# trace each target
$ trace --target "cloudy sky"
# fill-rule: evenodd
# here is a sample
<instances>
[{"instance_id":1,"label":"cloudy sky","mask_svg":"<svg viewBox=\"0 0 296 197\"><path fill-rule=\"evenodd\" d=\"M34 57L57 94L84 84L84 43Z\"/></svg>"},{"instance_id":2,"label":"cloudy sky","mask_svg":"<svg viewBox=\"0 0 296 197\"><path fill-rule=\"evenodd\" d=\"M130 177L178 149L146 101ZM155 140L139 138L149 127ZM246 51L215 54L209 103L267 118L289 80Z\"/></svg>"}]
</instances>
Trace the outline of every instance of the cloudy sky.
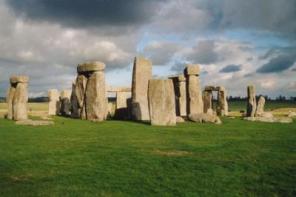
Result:
<instances>
[{"instance_id":1,"label":"cloudy sky","mask_svg":"<svg viewBox=\"0 0 296 197\"><path fill-rule=\"evenodd\" d=\"M77 64L89 60L98 60L106 63L106 70L107 84L114 86L129 86L131 82L133 58L138 55L142 55L152 60L154 77L161 77L181 73L187 63L199 63L202 69L201 79L203 85L225 85L230 95L246 96L246 85L251 84L256 85L258 94L296 96L296 0L162 0L4 0L0 0L0 96L5 96L8 83L9 76L13 74L25 74L30 76L30 96L46 95L47 90L51 88L64 89L70 88L72 82L75 78Z\"/></svg>"}]
</instances>

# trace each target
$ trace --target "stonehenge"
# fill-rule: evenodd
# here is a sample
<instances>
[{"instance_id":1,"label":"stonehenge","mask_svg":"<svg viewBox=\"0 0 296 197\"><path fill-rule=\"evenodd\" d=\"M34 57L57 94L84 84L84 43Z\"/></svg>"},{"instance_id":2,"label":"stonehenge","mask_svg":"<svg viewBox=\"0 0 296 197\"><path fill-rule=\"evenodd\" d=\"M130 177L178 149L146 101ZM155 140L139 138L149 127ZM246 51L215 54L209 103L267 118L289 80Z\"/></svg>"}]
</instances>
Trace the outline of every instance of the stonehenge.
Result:
<instances>
[{"instance_id":1,"label":"stonehenge","mask_svg":"<svg viewBox=\"0 0 296 197\"><path fill-rule=\"evenodd\" d=\"M88 62L81 64L77 65L77 72L78 76L77 76L75 85L74 89L75 95L77 99L78 109L78 113L81 119L85 119L93 121L101 121L106 120L108 111L108 104L105 87L105 73L104 75L105 64L101 62L93 61L95 62Z\"/></svg>"},{"instance_id":2,"label":"stonehenge","mask_svg":"<svg viewBox=\"0 0 296 197\"><path fill-rule=\"evenodd\" d=\"M148 92L149 108L151 123L151 125L166 126L172 126L176 125L175 101L174 94L174 90L173 83L171 79L151 79L150 81L149 79Z\"/></svg>"},{"instance_id":3,"label":"stonehenge","mask_svg":"<svg viewBox=\"0 0 296 197\"><path fill-rule=\"evenodd\" d=\"M221 123L219 116L228 116L228 111L227 90L222 86L205 86L201 92L200 76L200 66L196 64L187 64L183 73L158 79L152 78L152 62L142 57L136 57L134 60L131 87L107 87L104 74L105 64L97 61L90 61L77 65L77 75L75 80L72 84L72 89L59 91L55 89L48 90L48 115L58 115L100 122L110 118L122 120L149 121L151 125L166 126L172 126L190 120L194 122L209 122L217 124ZM13 76L9 79L11 85L7 94L8 112L7 118L15 120L26 120L28 117L27 113L28 91L27 89L29 78L25 76ZM262 95L256 104L256 98L255 87L251 85L247 87L248 99L246 119L264 121L278 121L271 113L264 111L265 99ZM108 93L113 93L116 97L108 99ZM214 100L213 92L218 93ZM285 122L287 120L279 120Z\"/></svg>"},{"instance_id":4,"label":"stonehenge","mask_svg":"<svg viewBox=\"0 0 296 197\"><path fill-rule=\"evenodd\" d=\"M203 113L203 103L202 96L200 88L200 78L199 80L200 69L199 65L193 64L191 65L187 65L186 69L185 70L186 79L187 87L187 95L188 99L187 106L187 113L190 114L196 114Z\"/></svg>"},{"instance_id":5,"label":"stonehenge","mask_svg":"<svg viewBox=\"0 0 296 197\"><path fill-rule=\"evenodd\" d=\"M148 95L147 97L148 89L148 83L149 81L152 77L152 65L151 61L146 59L142 57L136 57L134 61L133 69L132 82L132 102L131 100L132 110L131 108L132 117L134 120L143 121L149 121L150 119L148 105Z\"/></svg>"},{"instance_id":6,"label":"stonehenge","mask_svg":"<svg viewBox=\"0 0 296 197\"><path fill-rule=\"evenodd\" d=\"M24 120L28 119L28 111L27 107L28 97L28 87L29 77L25 76L11 76L10 79L10 87L7 95L8 111L7 118L13 120L19 121L20 120Z\"/></svg>"},{"instance_id":7,"label":"stonehenge","mask_svg":"<svg viewBox=\"0 0 296 197\"><path fill-rule=\"evenodd\" d=\"M48 115L58 115L60 110L60 104L59 99L60 95L57 89L50 89L48 92L49 103L48 104Z\"/></svg>"}]
</instances>

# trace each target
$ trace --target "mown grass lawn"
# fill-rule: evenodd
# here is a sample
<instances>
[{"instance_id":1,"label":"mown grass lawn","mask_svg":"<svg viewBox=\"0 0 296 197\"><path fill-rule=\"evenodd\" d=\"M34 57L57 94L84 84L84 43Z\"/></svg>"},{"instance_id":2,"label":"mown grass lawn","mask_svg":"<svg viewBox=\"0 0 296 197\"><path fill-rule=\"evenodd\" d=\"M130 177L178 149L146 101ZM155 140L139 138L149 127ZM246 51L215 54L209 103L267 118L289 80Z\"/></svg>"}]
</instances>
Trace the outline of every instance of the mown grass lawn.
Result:
<instances>
[{"instance_id":1,"label":"mown grass lawn","mask_svg":"<svg viewBox=\"0 0 296 197\"><path fill-rule=\"evenodd\" d=\"M224 119L223 125L187 123L181 124L176 127L153 127L149 125L139 123L118 121L109 121L101 123L95 123L79 120L74 120L57 117L54 126L33 127L16 125L11 121L0 119L0 196L239 196L243 195L252 196L296 196L296 123L290 124L272 124L248 122L238 119Z\"/></svg>"}]
</instances>

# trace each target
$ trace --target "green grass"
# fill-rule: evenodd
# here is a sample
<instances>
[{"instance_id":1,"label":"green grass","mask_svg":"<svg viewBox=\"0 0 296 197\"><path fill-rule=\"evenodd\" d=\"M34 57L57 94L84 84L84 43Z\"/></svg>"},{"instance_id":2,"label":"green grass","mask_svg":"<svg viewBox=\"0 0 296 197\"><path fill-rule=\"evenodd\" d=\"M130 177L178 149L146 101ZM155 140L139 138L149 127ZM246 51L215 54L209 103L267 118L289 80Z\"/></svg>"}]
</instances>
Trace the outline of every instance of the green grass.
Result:
<instances>
[{"instance_id":1,"label":"green grass","mask_svg":"<svg viewBox=\"0 0 296 197\"><path fill-rule=\"evenodd\" d=\"M0 196L296 196L296 124L260 123L249 122L238 119L224 119L222 125L187 123L181 124L175 127L154 127L144 124L131 122L111 121L100 123L68 119L57 117L54 126L33 127L16 125L11 121L0 119Z\"/></svg>"}]
</instances>

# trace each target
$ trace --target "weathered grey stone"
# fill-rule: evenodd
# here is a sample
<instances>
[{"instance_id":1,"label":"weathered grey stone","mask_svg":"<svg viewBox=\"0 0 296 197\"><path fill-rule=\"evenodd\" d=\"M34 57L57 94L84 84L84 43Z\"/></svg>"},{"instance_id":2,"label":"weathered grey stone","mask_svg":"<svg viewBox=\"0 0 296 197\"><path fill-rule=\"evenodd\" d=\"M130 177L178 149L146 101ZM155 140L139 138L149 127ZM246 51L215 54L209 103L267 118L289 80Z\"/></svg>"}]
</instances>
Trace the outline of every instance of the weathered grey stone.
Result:
<instances>
[{"instance_id":1,"label":"weathered grey stone","mask_svg":"<svg viewBox=\"0 0 296 197\"><path fill-rule=\"evenodd\" d=\"M186 86L186 77L185 79L184 75L179 75L178 78L178 100L179 114L177 115L183 116L187 116L187 103Z\"/></svg>"},{"instance_id":2,"label":"weathered grey stone","mask_svg":"<svg viewBox=\"0 0 296 197\"><path fill-rule=\"evenodd\" d=\"M150 120L149 114L148 103L148 99L147 95L148 89L148 82L152 77L152 63L148 60L140 57L136 57L134 61L133 71L132 88L132 115L133 119L137 120L144 121Z\"/></svg>"},{"instance_id":3,"label":"weathered grey stone","mask_svg":"<svg viewBox=\"0 0 296 197\"><path fill-rule=\"evenodd\" d=\"M129 113L127 101L129 93L130 94L129 92L125 92L117 91L116 94L116 105L115 118L118 119L122 119L120 120L126 119L130 119L130 115Z\"/></svg>"},{"instance_id":4,"label":"weathered grey stone","mask_svg":"<svg viewBox=\"0 0 296 197\"><path fill-rule=\"evenodd\" d=\"M80 112L78 99L76 93L76 84L74 83L72 83L71 101L71 117L74 118L80 118Z\"/></svg>"},{"instance_id":5,"label":"weathered grey stone","mask_svg":"<svg viewBox=\"0 0 296 197\"><path fill-rule=\"evenodd\" d=\"M78 74L82 74L92 72L100 71L104 71L105 67L105 64L101 62L95 61L92 61L84 63L78 65L77 68L77 70Z\"/></svg>"},{"instance_id":6,"label":"weathered grey stone","mask_svg":"<svg viewBox=\"0 0 296 197\"><path fill-rule=\"evenodd\" d=\"M188 119L194 122L203 123L208 123L206 122L211 123L220 124L222 123L219 117L215 115L213 115L206 113L208 114L202 113L198 113L200 114L190 114L188 118L190 118Z\"/></svg>"},{"instance_id":7,"label":"weathered grey stone","mask_svg":"<svg viewBox=\"0 0 296 197\"><path fill-rule=\"evenodd\" d=\"M28 84L29 78L26 76L13 76L10 78L10 82L11 86L7 97L8 107L8 113L7 117L8 119L19 120L26 120L28 117L27 111L28 93Z\"/></svg>"},{"instance_id":8,"label":"weathered grey stone","mask_svg":"<svg viewBox=\"0 0 296 197\"><path fill-rule=\"evenodd\" d=\"M185 70L187 81L187 96L188 94L187 100L187 104L188 114L196 114L203 113L203 105L202 94L200 88L200 82L199 78L196 73L199 73L199 65L188 65Z\"/></svg>"},{"instance_id":9,"label":"weathered grey stone","mask_svg":"<svg viewBox=\"0 0 296 197\"><path fill-rule=\"evenodd\" d=\"M71 114L71 104L70 100L71 94L71 90L63 90L62 92L61 90L60 97L60 115L65 116L70 116Z\"/></svg>"},{"instance_id":10,"label":"weathered grey stone","mask_svg":"<svg viewBox=\"0 0 296 197\"><path fill-rule=\"evenodd\" d=\"M180 116L177 116L176 119L177 124L178 123L182 123L185 122L184 118Z\"/></svg>"},{"instance_id":11,"label":"weathered grey stone","mask_svg":"<svg viewBox=\"0 0 296 197\"><path fill-rule=\"evenodd\" d=\"M200 66L196 64L189 64L185 69L185 74L188 75L199 75L200 73Z\"/></svg>"},{"instance_id":12,"label":"weathered grey stone","mask_svg":"<svg viewBox=\"0 0 296 197\"><path fill-rule=\"evenodd\" d=\"M88 79L86 87L85 96L86 115L86 119L88 120L97 121L101 121L106 120L108 112L108 103L106 95L106 91L105 78L104 74L101 70L97 72L93 72Z\"/></svg>"},{"instance_id":13,"label":"weathered grey stone","mask_svg":"<svg viewBox=\"0 0 296 197\"><path fill-rule=\"evenodd\" d=\"M13 100L16 89L16 83L15 86L11 85L11 87L10 87L8 92L7 95L6 101L8 105L8 110L7 119L8 119L12 120L14 115L13 112Z\"/></svg>"},{"instance_id":14,"label":"weathered grey stone","mask_svg":"<svg viewBox=\"0 0 296 197\"><path fill-rule=\"evenodd\" d=\"M217 114L220 116L227 116L228 114L228 109L227 94L225 88L220 86L218 90L218 101Z\"/></svg>"},{"instance_id":15,"label":"weathered grey stone","mask_svg":"<svg viewBox=\"0 0 296 197\"><path fill-rule=\"evenodd\" d=\"M265 99L263 96L260 96L258 102L256 110L256 112L255 116L262 116L263 112L264 114Z\"/></svg>"},{"instance_id":16,"label":"weathered grey stone","mask_svg":"<svg viewBox=\"0 0 296 197\"><path fill-rule=\"evenodd\" d=\"M284 117L264 117L258 116L260 117L245 117L244 120L253 121L263 122L276 123L291 123L293 122L292 118Z\"/></svg>"},{"instance_id":17,"label":"weathered grey stone","mask_svg":"<svg viewBox=\"0 0 296 197\"><path fill-rule=\"evenodd\" d=\"M28 84L26 83L18 83L16 89L14 96L13 103L13 109L14 115L13 119L16 120L26 120L28 117L27 107L28 97Z\"/></svg>"},{"instance_id":18,"label":"weathered grey stone","mask_svg":"<svg viewBox=\"0 0 296 197\"><path fill-rule=\"evenodd\" d=\"M251 85L247 87L248 99L247 107L247 111L246 116L249 117L253 117L255 116L256 108L256 98L255 87Z\"/></svg>"},{"instance_id":19,"label":"weathered grey stone","mask_svg":"<svg viewBox=\"0 0 296 197\"><path fill-rule=\"evenodd\" d=\"M81 119L86 119L85 98L85 94L87 81L87 77L81 74L79 74L76 79L75 88L75 94L77 98L78 106L79 110L78 108L79 114Z\"/></svg>"},{"instance_id":20,"label":"weathered grey stone","mask_svg":"<svg viewBox=\"0 0 296 197\"><path fill-rule=\"evenodd\" d=\"M166 80L154 79L150 79L149 82L148 96L149 102L149 107L151 123L152 125L167 126L171 126L176 125L175 103L174 94L174 89L173 85L172 80L168 79Z\"/></svg>"},{"instance_id":21,"label":"weathered grey stone","mask_svg":"<svg viewBox=\"0 0 296 197\"><path fill-rule=\"evenodd\" d=\"M208 113L208 111L213 111L212 100L213 94L212 96L212 91L204 90L203 93L203 99L204 109L204 113Z\"/></svg>"},{"instance_id":22,"label":"weathered grey stone","mask_svg":"<svg viewBox=\"0 0 296 197\"><path fill-rule=\"evenodd\" d=\"M49 100L48 107L48 115L58 115L60 110L59 108L60 106L59 99L60 95L58 91L59 90L53 89L52 89L48 91L48 96Z\"/></svg>"}]
</instances>

